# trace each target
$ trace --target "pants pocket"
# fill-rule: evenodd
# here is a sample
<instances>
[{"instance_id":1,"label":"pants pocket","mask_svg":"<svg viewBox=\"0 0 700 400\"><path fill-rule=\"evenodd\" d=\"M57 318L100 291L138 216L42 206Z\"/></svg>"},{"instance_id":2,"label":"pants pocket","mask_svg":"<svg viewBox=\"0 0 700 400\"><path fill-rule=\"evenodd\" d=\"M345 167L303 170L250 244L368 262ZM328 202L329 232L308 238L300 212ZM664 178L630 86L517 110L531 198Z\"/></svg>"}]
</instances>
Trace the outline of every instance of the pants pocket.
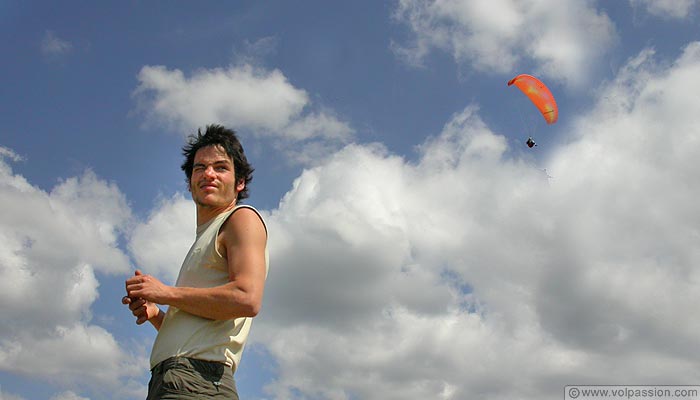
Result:
<instances>
[{"instance_id":1,"label":"pants pocket","mask_svg":"<svg viewBox=\"0 0 700 400\"><path fill-rule=\"evenodd\" d=\"M237 392L232 374L228 373L211 374L206 371L201 372L194 369L179 366L165 371L162 381L162 389L163 393L178 394L184 396L181 398L199 398L204 397L218 399L238 399Z\"/></svg>"}]
</instances>

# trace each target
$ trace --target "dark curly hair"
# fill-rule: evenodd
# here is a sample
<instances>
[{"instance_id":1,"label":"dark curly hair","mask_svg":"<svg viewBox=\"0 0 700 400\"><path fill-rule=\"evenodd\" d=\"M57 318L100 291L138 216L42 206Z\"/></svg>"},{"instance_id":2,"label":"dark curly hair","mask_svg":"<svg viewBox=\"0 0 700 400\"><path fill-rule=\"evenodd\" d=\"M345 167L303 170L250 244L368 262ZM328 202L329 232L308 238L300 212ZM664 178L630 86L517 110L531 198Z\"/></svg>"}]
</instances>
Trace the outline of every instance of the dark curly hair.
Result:
<instances>
[{"instance_id":1,"label":"dark curly hair","mask_svg":"<svg viewBox=\"0 0 700 400\"><path fill-rule=\"evenodd\" d=\"M213 124L206 126L206 130L203 135L200 128L196 135L189 135L187 144L182 149L182 153L185 157L185 162L180 166L186 175L188 187L190 186L195 156L198 150L208 146L217 145L222 147L233 162L236 182L245 181L245 186L243 190L238 193L237 202L248 197L248 185L252 179L252 173L254 170L251 165L247 160L242 146L234 130L228 129L220 125Z\"/></svg>"}]
</instances>

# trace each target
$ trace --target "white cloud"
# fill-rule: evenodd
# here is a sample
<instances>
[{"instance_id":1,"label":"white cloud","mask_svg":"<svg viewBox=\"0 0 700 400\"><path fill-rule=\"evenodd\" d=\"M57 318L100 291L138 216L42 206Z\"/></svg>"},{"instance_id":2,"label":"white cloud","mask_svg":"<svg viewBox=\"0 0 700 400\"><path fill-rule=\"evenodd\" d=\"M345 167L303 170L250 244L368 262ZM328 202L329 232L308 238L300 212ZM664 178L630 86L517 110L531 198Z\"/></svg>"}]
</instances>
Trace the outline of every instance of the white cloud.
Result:
<instances>
[{"instance_id":1,"label":"white cloud","mask_svg":"<svg viewBox=\"0 0 700 400\"><path fill-rule=\"evenodd\" d=\"M248 40L244 41L241 46L237 46L234 49L234 63L240 65L256 65L261 64L265 58L277 52L278 40L276 37L264 37L252 42Z\"/></svg>"},{"instance_id":2,"label":"white cloud","mask_svg":"<svg viewBox=\"0 0 700 400\"><path fill-rule=\"evenodd\" d=\"M700 43L692 43L670 67L656 62L652 51L644 51L622 69L617 79L602 89L599 105L575 121L567 143L556 149L545 163L550 179L531 160L506 157L507 140L489 131L473 105L452 117L441 133L421 146L421 159L413 164L377 145L350 145L315 168L305 170L277 208L266 215L270 233L271 268L263 311L256 323L251 339L266 345L279 365L279 377L267 387L274 398L384 399L405 398L559 399L566 383L619 384L634 382L686 384L695 380L698 323L692 317L698 300L700 218L694 201L700 193L699 167L700 139Z\"/></svg>"},{"instance_id":3,"label":"white cloud","mask_svg":"<svg viewBox=\"0 0 700 400\"><path fill-rule=\"evenodd\" d=\"M53 326L61 321L69 321L80 319L97 295L97 282L94 275L95 270L112 273L129 271L129 260L117 247L117 239L120 231L126 228L130 213L123 196L116 187L99 180L92 172L88 171L81 177L68 179L60 183L49 194L32 186L21 176L13 175L10 166L0 160L0 172L2 179L0 186L0 206L4 211L0 220L1 229L0 254L2 274L0 295L4 303L15 305L2 311L8 317L17 317L28 314L36 317L32 322ZM37 301L29 302L24 301L26 293L34 293L33 298ZM12 330L9 325L1 329L5 333ZM79 298L70 298L67 294L79 294Z\"/></svg>"},{"instance_id":4,"label":"white cloud","mask_svg":"<svg viewBox=\"0 0 700 400\"><path fill-rule=\"evenodd\" d=\"M136 91L137 95L149 91L155 91L152 112L189 130L202 126L212 121L232 122L255 129L278 130L284 127L289 120L300 113L309 100L305 91L294 88L280 71L276 70L270 72L248 66L227 69L199 70L189 80L180 69L171 71L161 66L145 66L139 74L140 85Z\"/></svg>"},{"instance_id":5,"label":"white cloud","mask_svg":"<svg viewBox=\"0 0 700 400\"><path fill-rule=\"evenodd\" d=\"M53 57L62 56L70 52L73 47L71 43L58 37L51 31L46 31L42 39L41 46L41 51L44 56Z\"/></svg>"},{"instance_id":6,"label":"white cloud","mask_svg":"<svg viewBox=\"0 0 700 400\"><path fill-rule=\"evenodd\" d=\"M696 0L629 0L631 5L634 7L642 7L651 14L662 17L681 19L689 17L696 6L700 4L700 1Z\"/></svg>"},{"instance_id":7,"label":"white cloud","mask_svg":"<svg viewBox=\"0 0 700 400\"><path fill-rule=\"evenodd\" d=\"M34 187L21 176L14 174L6 159L17 160L19 156L5 148L0 155L0 224L0 301L3 305L0 320L12 322L0 325L0 370L18 374L29 374L38 380L58 380L63 385L76 385L94 381L96 385L115 388L121 378L133 376L135 368L124 368L137 362L133 356L119 348L111 334L102 328L91 324L91 307L97 298L99 284L96 274L126 273L130 270L128 257L118 248L118 239L127 227L132 216L123 195L115 185L102 181L89 170L81 176L60 181L49 193Z\"/></svg>"},{"instance_id":8,"label":"white cloud","mask_svg":"<svg viewBox=\"0 0 700 400\"><path fill-rule=\"evenodd\" d=\"M130 252L133 256L137 265L144 273L151 274L170 284L174 284L180 269L181 264L194 240L196 225L196 217L195 206L191 199L187 199L181 194L177 194L169 199L162 199L151 214L146 222L136 225L130 235L128 246Z\"/></svg>"},{"instance_id":9,"label":"white cloud","mask_svg":"<svg viewBox=\"0 0 700 400\"><path fill-rule=\"evenodd\" d=\"M25 400L25 398L15 394L9 393L5 391L2 391L2 389L0 386L0 398L3 400Z\"/></svg>"},{"instance_id":10,"label":"white cloud","mask_svg":"<svg viewBox=\"0 0 700 400\"><path fill-rule=\"evenodd\" d=\"M66 391L53 396L52 396L50 400L91 400L88 398L80 396L75 393L71 391Z\"/></svg>"},{"instance_id":11,"label":"white cloud","mask_svg":"<svg viewBox=\"0 0 700 400\"><path fill-rule=\"evenodd\" d=\"M23 158L10 149L0 146L0 158L6 158L12 161L16 162L23 161Z\"/></svg>"},{"instance_id":12,"label":"white cloud","mask_svg":"<svg viewBox=\"0 0 700 400\"><path fill-rule=\"evenodd\" d=\"M58 326L48 335L33 336L25 331L27 338L3 339L0 351L0 362L4 369L10 369L16 373L42 377L63 384L86 384L89 380L96 384L115 385L117 377L139 375L141 366L137 360L125 354L109 332L100 327L77 324L71 326ZM27 346L27 339L31 340L31 345ZM110 360L107 366L104 360ZM41 369L41 373L37 373L37 369Z\"/></svg>"},{"instance_id":13,"label":"white cloud","mask_svg":"<svg viewBox=\"0 0 700 400\"><path fill-rule=\"evenodd\" d=\"M598 110L606 114L605 118L582 120L578 132L585 132L585 137L560 152L552 161L552 167L563 182L557 189L581 194L562 207L570 223L582 229L571 233L579 251L587 255L589 268L582 270L573 265L563 285L574 285L577 279L588 290L570 298L585 296L587 302L597 298L608 303L609 318L601 318L598 332L571 332L570 341L584 343L615 329L627 345L642 348L653 345L655 349L684 358L682 347L696 345L693 336L699 326L692 320L670 324L692 310L690 305L698 301L693 283L697 275L695 267L700 255L694 244L700 236L697 228L700 224L692 198L697 194L696 153L700 144L698 125L698 102L693 100L694 92L700 85L700 43L692 43L670 68L664 69L655 64L652 52L644 52L625 68L603 96ZM571 312L571 304L567 301L557 304L558 312ZM611 341L604 344L621 350ZM572 156L578 161L574 165L569 161ZM581 176L580 170L588 171L587 176Z\"/></svg>"},{"instance_id":14,"label":"white cloud","mask_svg":"<svg viewBox=\"0 0 700 400\"><path fill-rule=\"evenodd\" d=\"M421 0L400 0L394 15L395 19L409 26L415 37L411 43L393 43L393 48L400 57L413 64L420 65L433 48L449 52L459 64L469 65L481 72L515 73L515 66L525 62L534 62L536 73L577 87L587 81L590 69L609 51L616 40L615 28L607 15L594 9L589 3L576 0L481 0L475 1L453 0L443 0L428 2Z\"/></svg>"},{"instance_id":15,"label":"white cloud","mask_svg":"<svg viewBox=\"0 0 700 400\"><path fill-rule=\"evenodd\" d=\"M198 70L188 79L181 70L170 70L162 66L144 66L139 74L140 83L134 94L151 117L187 133L193 133L197 128L213 123L220 123L238 129L246 129L262 137L271 137L282 140L280 147L288 146L301 141L337 146L348 141L353 133L352 129L331 112L323 110L312 110L309 96L306 91L294 87L279 69L271 71L245 64L224 69Z\"/></svg>"}]
</instances>

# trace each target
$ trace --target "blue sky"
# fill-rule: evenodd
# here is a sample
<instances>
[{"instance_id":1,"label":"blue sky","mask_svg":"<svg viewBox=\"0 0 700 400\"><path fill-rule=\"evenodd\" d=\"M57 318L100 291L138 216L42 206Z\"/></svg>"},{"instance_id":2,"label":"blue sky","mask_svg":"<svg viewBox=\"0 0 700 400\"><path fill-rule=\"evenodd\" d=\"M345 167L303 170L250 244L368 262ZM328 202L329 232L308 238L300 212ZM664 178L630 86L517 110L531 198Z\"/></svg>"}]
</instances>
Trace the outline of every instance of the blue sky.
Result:
<instances>
[{"instance_id":1,"label":"blue sky","mask_svg":"<svg viewBox=\"0 0 700 400\"><path fill-rule=\"evenodd\" d=\"M566 384L694 384L700 377L697 332L700 220L693 200L700 192L697 155L700 151L700 50L697 0L657 1L506 0L440 1L126 2L112 3L4 1L0 7L2 89L0 93L0 318L0 396L5 400L144 399L148 380L147 361L155 330L135 324L120 302L125 278L137 267L172 283L194 234L194 207L185 190L180 151L185 136L212 122L237 129L255 170L249 202L263 212L270 230L271 265L263 311L256 321L237 378L241 398L262 399L524 398L559 399ZM524 96L505 83L518 73L531 73L546 82L559 102L559 122L548 127ZM523 145L529 134L540 144L532 150Z\"/></svg>"}]
</instances>

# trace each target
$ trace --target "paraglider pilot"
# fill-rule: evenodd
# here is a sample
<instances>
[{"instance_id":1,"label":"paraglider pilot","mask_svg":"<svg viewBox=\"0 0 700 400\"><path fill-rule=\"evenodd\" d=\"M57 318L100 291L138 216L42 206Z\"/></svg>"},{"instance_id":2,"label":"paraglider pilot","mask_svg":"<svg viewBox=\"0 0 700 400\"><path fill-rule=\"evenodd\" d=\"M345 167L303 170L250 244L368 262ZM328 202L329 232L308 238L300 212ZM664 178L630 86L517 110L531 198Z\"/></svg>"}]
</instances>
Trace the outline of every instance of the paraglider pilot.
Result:
<instances>
[{"instance_id":1,"label":"paraglider pilot","mask_svg":"<svg viewBox=\"0 0 700 400\"><path fill-rule=\"evenodd\" d=\"M533 139L532 137L529 137L526 142L527 146L530 148L534 147L532 146L537 146L537 145Z\"/></svg>"}]
</instances>

